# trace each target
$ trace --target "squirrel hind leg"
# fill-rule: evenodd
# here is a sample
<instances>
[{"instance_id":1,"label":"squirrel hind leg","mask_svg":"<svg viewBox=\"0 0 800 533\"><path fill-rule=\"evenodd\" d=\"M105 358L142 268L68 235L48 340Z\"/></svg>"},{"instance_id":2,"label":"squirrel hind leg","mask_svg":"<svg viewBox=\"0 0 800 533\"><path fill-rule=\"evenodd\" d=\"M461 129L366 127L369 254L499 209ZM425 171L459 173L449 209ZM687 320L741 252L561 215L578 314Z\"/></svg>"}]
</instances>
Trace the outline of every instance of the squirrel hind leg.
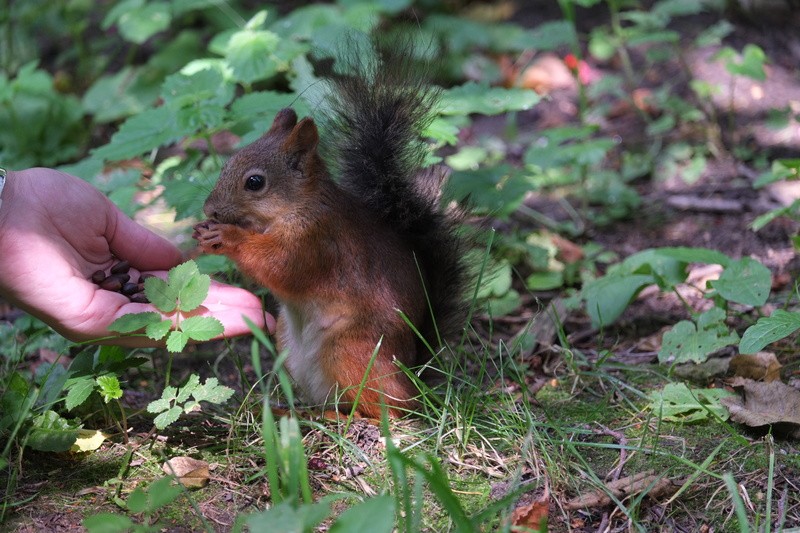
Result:
<instances>
[{"instance_id":1,"label":"squirrel hind leg","mask_svg":"<svg viewBox=\"0 0 800 533\"><path fill-rule=\"evenodd\" d=\"M392 355L396 352L392 343L383 342L374 362L369 375L364 382L364 373L375 350L375 343L364 340L357 340L340 337L328 345L323 357L324 372L335 381L341 394L338 405L339 409L348 408L357 403L356 412L364 417L377 419L381 418L382 408L386 408L390 417L398 418L416 410L420 406L415 398L419 393L403 371L394 363Z\"/></svg>"}]
</instances>

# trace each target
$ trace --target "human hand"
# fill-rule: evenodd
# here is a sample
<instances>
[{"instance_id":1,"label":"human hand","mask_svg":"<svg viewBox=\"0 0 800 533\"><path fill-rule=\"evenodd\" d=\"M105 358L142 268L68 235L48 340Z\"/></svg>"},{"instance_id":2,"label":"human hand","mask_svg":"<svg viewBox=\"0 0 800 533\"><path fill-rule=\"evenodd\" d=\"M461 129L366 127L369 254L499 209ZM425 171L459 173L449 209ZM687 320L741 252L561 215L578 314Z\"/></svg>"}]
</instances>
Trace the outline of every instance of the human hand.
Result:
<instances>
[{"instance_id":1,"label":"human hand","mask_svg":"<svg viewBox=\"0 0 800 533\"><path fill-rule=\"evenodd\" d=\"M61 334L74 341L97 340L127 346L153 346L161 344L145 337L109 337L108 325L124 314L156 310L151 304L133 303L124 295L99 288L88 279L97 270L108 270L116 261L125 260L131 264L131 277L135 279L139 273L150 273L164 277L166 270L182 262L179 250L167 241L132 221L101 193L83 180L52 169L36 168L17 172L9 172L0 210L0 292L16 305L43 320ZM275 319L263 311L259 298L245 290L214 281L199 314L217 318L224 324L225 338L250 332L242 317L246 316L259 327L274 331Z\"/></svg>"}]
</instances>

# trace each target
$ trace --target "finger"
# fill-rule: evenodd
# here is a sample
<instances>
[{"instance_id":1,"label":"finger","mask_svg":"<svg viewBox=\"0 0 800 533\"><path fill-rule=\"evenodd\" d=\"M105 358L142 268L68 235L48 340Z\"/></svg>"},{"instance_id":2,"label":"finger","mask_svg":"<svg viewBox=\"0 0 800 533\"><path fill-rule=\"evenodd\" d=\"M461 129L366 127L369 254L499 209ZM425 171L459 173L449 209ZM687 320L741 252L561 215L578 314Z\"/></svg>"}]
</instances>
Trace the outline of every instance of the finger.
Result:
<instances>
[{"instance_id":1,"label":"finger","mask_svg":"<svg viewBox=\"0 0 800 533\"><path fill-rule=\"evenodd\" d=\"M112 204L109 215L110 219L107 228L107 236L110 249L118 258L126 260L134 267L140 270L167 270L182 262L181 252L173 244L140 225L128 217Z\"/></svg>"}]
</instances>

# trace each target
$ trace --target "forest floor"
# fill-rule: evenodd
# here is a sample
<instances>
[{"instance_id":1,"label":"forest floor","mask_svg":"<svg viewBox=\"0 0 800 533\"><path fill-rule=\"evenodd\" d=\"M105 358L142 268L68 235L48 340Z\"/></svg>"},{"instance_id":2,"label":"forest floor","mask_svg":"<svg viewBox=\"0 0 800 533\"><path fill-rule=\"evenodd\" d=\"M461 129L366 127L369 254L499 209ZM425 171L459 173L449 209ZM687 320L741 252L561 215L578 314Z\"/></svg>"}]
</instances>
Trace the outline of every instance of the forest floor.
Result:
<instances>
[{"instance_id":1,"label":"forest floor","mask_svg":"<svg viewBox=\"0 0 800 533\"><path fill-rule=\"evenodd\" d=\"M646 288L610 329L598 333L584 313L552 302L563 302L563 292L529 293L517 279L525 306L502 318L475 317L473 345L485 345L492 367L481 382L487 397L502 394L512 398L511 404L475 397L465 427L458 421L432 428L419 419L392 423L393 438L411 448L433 446L466 509L479 509L523 483L536 488L522 497L516 511L545 500L551 531L627 531L634 521L642 531L726 531L739 529L721 473L733 471L749 517L764 517L766 507L783 527L800 527L800 449L795 441L776 434L775 441L734 424L696 425L661 422L644 408L649 392L666 381L669 371L656 361L663 330L688 317L686 304L698 311L711 304L699 291L677 295ZM757 166L776 157L800 157L800 123L796 120L778 129L770 125L770 109L789 107L800 114L800 12L778 19L737 18L727 42L739 50L746 43L758 44L769 59L766 81L733 80L719 62L711 61L715 48L696 49L688 43L679 61L659 63L644 75L640 95L667 86L678 93L689 92L690 74L722 88L713 98L719 123L705 126L721 132L701 173L676 164L657 176L646 176L632 183L642 202L628 217L599 226L587 222L581 235L566 237L582 245L590 241L621 259L644 249L667 246L710 247L733 257L753 257L769 267L773 275L774 307L780 307L793 294L800 267L792 240L800 225L782 217L756 232L750 226L755 217L800 197L800 190L784 184L756 189ZM132 489L131 481L152 479L164 459L175 455L202 457L211 464L211 484L186 502L159 515L166 531L230 530L238 513L256 510L269 500L269 486L259 475L264 459L253 456L251 446L259 437L259 402L249 398L231 421L222 416L188 418L136 447L132 458L120 442L88 456L25 452L14 500L21 503L0 531L82 531L81 521L89 513L120 511L112 497ZM390 476L381 464L385 445L379 427L366 421L327 422L309 419L302 428L315 495L347 492L369 495L380 492ZM232 347L213 343L192 348L175 362L175 377L192 372L237 384L240 372L251 376L250 340L237 340ZM521 137L535 137L538 130L577 123L578 89L568 82L565 87L547 89L547 97L533 109L516 116ZM626 149L648 143L645 126L633 106L608 101L608 111L600 118L601 133L618 139ZM575 206L568 208L559 192L529 195L525 206L557 223L574 221ZM724 387L724 369L734 350L723 350L701 368L690 367L681 377L704 386ZM538 334L535 344L510 354L525 379L512 379L504 373L503 346L513 346L522 333L532 327ZM602 483L646 476L618 505L596 490ZM125 401L132 410L143 409L156 377L140 373L129 377L143 392L126 391ZM463 134L468 139L502 134L507 117L484 118ZM789 378L800 372L795 344L783 343L775 353ZM676 27L686 42L715 20L705 16L684 17ZM521 9L516 21L533 27L561 12ZM719 268L695 265L688 277L697 287L719 275ZM620 72L623 65L586 60L596 84L604 75ZM500 232L537 230L529 217L496 224ZM500 413L507 405L520 406L512 401L530 394L529 414ZM450 527L432 503L429 531ZM150 428L144 420L131 428L132 440L148 435ZM669 142L698 137L699 131L675 131ZM578 29L588 31L606 19L580 19ZM506 440L527 434L533 441L512 447ZM691 488L671 499L677 487L696 475ZM33 367L53 354L48 349L26 363ZM661 493L651 491L661 479L673 484ZM239 361L226 355L232 350L242 356Z\"/></svg>"}]
</instances>

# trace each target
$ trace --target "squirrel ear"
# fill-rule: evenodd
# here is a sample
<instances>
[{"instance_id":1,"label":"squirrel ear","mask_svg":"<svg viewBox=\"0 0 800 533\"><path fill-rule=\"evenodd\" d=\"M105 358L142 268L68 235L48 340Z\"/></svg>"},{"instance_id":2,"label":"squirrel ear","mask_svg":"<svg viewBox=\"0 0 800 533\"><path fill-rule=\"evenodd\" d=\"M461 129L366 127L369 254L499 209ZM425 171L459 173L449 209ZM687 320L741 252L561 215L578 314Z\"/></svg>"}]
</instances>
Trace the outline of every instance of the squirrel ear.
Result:
<instances>
[{"instance_id":1,"label":"squirrel ear","mask_svg":"<svg viewBox=\"0 0 800 533\"><path fill-rule=\"evenodd\" d=\"M316 153L316 149L319 139L318 131L313 119L306 117L295 126L283 144L283 148L289 155L290 166L294 169L297 169L306 157Z\"/></svg>"},{"instance_id":2,"label":"squirrel ear","mask_svg":"<svg viewBox=\"0 0 800 533\"><path fill-rule=\"evenodd\" d=\"M297 116L294 110L290 108L285 108L277 113L270 128L267 133L268 134L280 131L288 131L296 125L297 121Z\"/></svg>"}]
</instances>

